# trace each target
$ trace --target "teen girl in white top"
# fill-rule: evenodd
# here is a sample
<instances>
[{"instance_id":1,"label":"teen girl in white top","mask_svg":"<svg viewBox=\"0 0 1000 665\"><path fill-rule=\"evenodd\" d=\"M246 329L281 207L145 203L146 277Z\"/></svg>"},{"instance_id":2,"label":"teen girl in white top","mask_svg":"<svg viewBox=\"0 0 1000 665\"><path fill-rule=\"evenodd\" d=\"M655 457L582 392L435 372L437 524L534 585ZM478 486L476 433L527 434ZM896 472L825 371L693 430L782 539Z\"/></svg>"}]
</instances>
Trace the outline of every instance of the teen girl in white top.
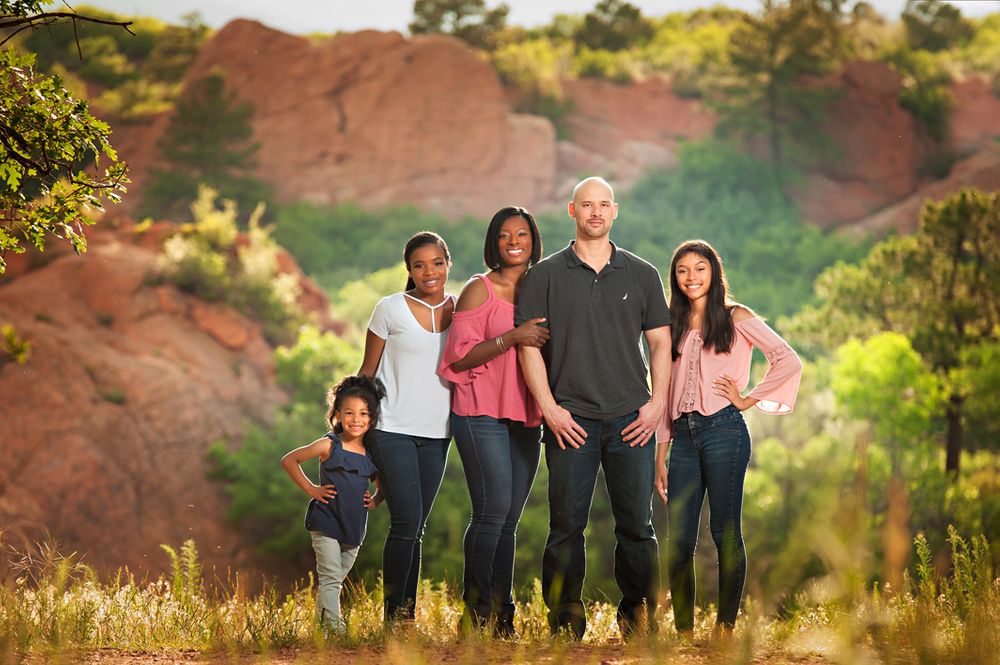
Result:
<instances>
[{"instance_id":1,"label":"teen girl in white top","mask_svg":"<svg viewBox=\"0 0 1000 665\"><path fill-rule=\"evenodd\" d=\"M445 345L446 333L436 330L437 319L445 309L454 310L454 298L448 295L435 305L429 305L422 299L403 292L384 297L375 307L368 326L369 332L384 341L384 346L375 376L385 384L387 396L382 405L383 414L380 431L402 433L432 438L445 438L449 436L450 396L450 383L437 375L437 365ZM425 308L432 327L429 331L418 322L412 307Z\"/></svg>"},{"instance_id":2,"label":"teen girl in white top","mask_svg":"<svg viewBox=\"0 0 1000 665\"><path fill-rule=\"evenodd\" d=\"M405 292L388 296L378 303L369 322L363 363L359 373L379 378L386 387L386 397L382 403L382 420L371 447L391 521L383 553L384 612L387 621L413 621L420 567L422 533L443 477L449 445L450 389L436 372L455 305L455 298L444 291L451 262L446 242L435 233L422 232L412 236L404 249L404 259L409 276Z\"/></svg>"}]
</instances>

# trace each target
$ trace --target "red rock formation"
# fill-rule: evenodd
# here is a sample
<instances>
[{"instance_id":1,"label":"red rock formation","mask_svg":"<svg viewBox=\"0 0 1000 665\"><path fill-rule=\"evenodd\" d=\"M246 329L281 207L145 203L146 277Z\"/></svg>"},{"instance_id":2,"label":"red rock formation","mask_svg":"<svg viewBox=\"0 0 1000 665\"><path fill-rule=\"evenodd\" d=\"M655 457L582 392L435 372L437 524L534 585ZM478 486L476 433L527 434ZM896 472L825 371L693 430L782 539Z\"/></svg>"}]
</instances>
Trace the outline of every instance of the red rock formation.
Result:
<instances>
[{"instance_id":1,"label":"red rock formation","mask_svg":"<svg viewBox=\"0 0 1000 665\"><path fill-rule=\"evenodd\" d=\"M552 124L511 114L495 72L460 40L438 35L406 40L397 33L358 32L313 45L308 40L274 31L252 21L233 21L206 44L189 73L189 82L216 68L227 73L227 81L238 97L255 105L254 130L261 143L259 176L274 185L279 199L334 203L352 200L371 207L410 201L450 215L469 213L484 216L510 201L538 202L538 193L550 190L555 156Z\"/></svg>"},{"instance_id":2,"label":"red rock formation","mask_svg":"<svg viewBox=\"0 0 1000 665\"><path fill-rule=\"evenodd\" d=\"M214 69L223 70L237 96L255 106L254 132L260 144L258 177L272 185L280 201L355 202L367 208L409 203L453 217L469 214L486 219L499 206L514 202L536 209L561 208L580 173L601 174L625 189L647 168L675 165L677 140L706 138L714 129L714 116L696 101L678 98L661 79L623 85L589 78L562 82L574 109L565 117L571 140L558 142L550 120L512 112L508 96L484 58L461 41L441 35L405 38L397 33L363 31L316 43L240 19L224 27L205 45L187 76L190 83ZM803 180L792 193L808 220L825 227L855 221L913 194L923 184L919 175L933 144L919 125L898 103L900 76L880 62L853 62L831 79L844 92L830 107L825 128L839 154L803 172ZM999 102L978 78L953 86L957 105L950 127L957 151L968 151L991 141L998 133ZM133 187L124 210L133 210L167 118L161 115L148 124L115 124L119 153L132 164Z\"/></svg>"},{"instance_id":3,"label":"red rock formation","mask_svg":"<svg viewBox=\"0 0 1000 665\"><path fill-rule=\"evenodd\" d=\"M990 88L988 82L978 76L956 83L950 88L955 104L949 120L949 134L955 150L962 152L977 149L985 144L994 143L1000 136L1000 99Z\"/></svg>"},{"instance_id":4,"label":"red rock formation","mask_svg":"<svg viewBox=\"0 0 1000 665\"><path fill-rule=\"evenodd\" d=\"M104 571L125 564L135 571L161 571L168 563L158 544L177 544L194 537L207 565L259 568L254 546L225 520L227 500L220 484L207 479L206 449L215 441L239 442L248 422L266 422L287 398L274 379L272 352L258 325L231 309L204 303L170 285L153 285L147 278L155 269L156 251L128 224L116 230L105 224L92 234L90 251L79 257L55 245L44 263L0 283L0 318L33 344L29 363L0 362L0 449L0 520L8 544L53 533L67 550L85 554L85 561Z\"/></svg>"},{"instance_id":5,"label":"red rock formation","mask_svg":"<svg viewBox=\"0 0 1000 665\"><path fill-rule=\"evenodd\" d=\"M615 184L626 188L635 182L643 172L652 168L671 167L677 164L676 151L678 140L695 140L711 136L715 123L715 116L697 101L677 97L664 80L657 78L626 85L590 78L563 81L568 99L573 103L573 111L567 115L566 124L572 137L570 142L561 143L559 149L559 164L560 186L556 193L565 198L581 173L600 173L612 180Z\"/></svg>"},{"instance_id":6,"label":"red rock formation","mask_svg":"<svg viewBox=\"0 0 1000 665\"><path fill-rule=\"evenodd\" d=\"M809 221L824 226L833 226L859 218L912 193L919 186L918 169L932 145L912 116L897 105L901 82L898 74L880 62L852 62L834 77L833 83L842 89L841 95L830 105L822 130L829 134L837 154L804 173L804 182L794 188L793 196Z\"/></svg>"},{"instance_id":7,"label":"red rock formation","mask_svg":"<svg viewBox=\"0 0 1000 665\"><path fill-rule=\"evenodd\" d=\"M910 233L916 231L919 225L921 211L927 200L942 200L957 190L967 187L973 187L985 192L1000 190L1000 150L993 148L986 148L955 164L947 178L925 185L909 196L879 211L845 227L848 231L880 237L891 231L902 233Z\"/></svg>"},{"instance_id":8,"label":"red rock formation","mask_svg":"<svg viewBox=\"0 0 1000 665\"><path fill-rule=\"evenodd\" d=\"M368 208L409 202L454 218L465 213L487 218L499 207L515 201L534 209L562 203L580 170L600 172L626 187L646 168L675 164L674 149L678 138L699 138L710 133L714 120L694 102L673 97L665 83L656 79L628 87L596 80L566 81L567 92L577 108L568 121L576 143L556 142L553 124L545 118L514 113L493 69L463 42L443 35L421 36L407 40L397 33L363 31L316 44L242 19L228 24L205 45L187 76L188 83L213 70L222 70L239 99L255 105L254 132L260 144L258 177L272 185L280 201L355 202ZM118 150L132 165L134 194L140 190L155 159L155 144L166 125L162 116L148 124L116 125ZM125 210L134 209L138 196L128 198Z\"/></svg>"}]
</instances>

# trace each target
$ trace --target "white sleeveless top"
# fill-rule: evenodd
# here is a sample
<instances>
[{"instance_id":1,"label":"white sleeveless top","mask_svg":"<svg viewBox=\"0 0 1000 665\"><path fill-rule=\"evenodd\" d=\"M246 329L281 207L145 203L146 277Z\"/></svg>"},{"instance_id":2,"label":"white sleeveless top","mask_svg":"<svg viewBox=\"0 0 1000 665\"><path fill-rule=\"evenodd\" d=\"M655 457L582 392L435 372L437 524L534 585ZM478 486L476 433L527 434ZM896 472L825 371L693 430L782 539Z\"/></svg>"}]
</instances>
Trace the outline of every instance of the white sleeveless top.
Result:
<instances>
[{"instance_id":1,"label":"white sleeveless top","mask_svg":"<svg viewBox=\"0 0 1000 665\"><path fill-rule=\"evenodd\" d=\"M386 342L375 376L384 383L387 395L382 404L381 422L377 428L389 432L432 438L450 438L449 420L450 414L450 383L438 376L437 369L448 332L429 332L419 324L406 302L407 295L401 292L383 298L375 307L368 325L370 331ZM449 295L442 303L455 299Z\"/></svg>"}]
</instances>

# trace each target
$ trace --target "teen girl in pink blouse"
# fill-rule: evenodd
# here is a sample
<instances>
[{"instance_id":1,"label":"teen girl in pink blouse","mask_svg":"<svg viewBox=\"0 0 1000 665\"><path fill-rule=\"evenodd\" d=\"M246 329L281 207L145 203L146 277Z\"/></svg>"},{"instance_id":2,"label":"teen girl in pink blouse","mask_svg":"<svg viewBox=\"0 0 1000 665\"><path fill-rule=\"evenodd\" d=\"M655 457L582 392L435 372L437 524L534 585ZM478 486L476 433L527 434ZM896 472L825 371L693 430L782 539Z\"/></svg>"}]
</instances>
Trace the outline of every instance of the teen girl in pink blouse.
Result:
<instances>
[{"instance_id":1,"label":"teen girl in pink blouse","mask_svg":"<svg viewBox=\"0 0 1000 665\"><path fill-rule=\"evenodd\" d=\"M451 429L463 464L472 503L472 515L464 539L464 613L461 629L465 632L491 624L496 637L515 638L513 588L515 533L538 467L541 414L523 379L515 350L518 345L542 346L549 337L547 328L537 325L545 320L536 318L514 327L514 303L519 283L529 266L538 261L542 252L541 239L534 218L522 207L505 207L494 215L487 230L484 246L484 261L490 272L473 277L462 291L452 322L451 330L439 366L439 375L453 383Z\"/></svg>"},{"instance_id":2,"label":"teen girl in pink blouse","mask_svg":"<svg viewBox=\"0 0 1000 665\"><path fill-rule=\"evenodd\" d=\"M728 285L719 255L706 241L694 240L682 243L673 254L670 269L670 305L672 325L673 364L667 416L657 435L656 489L669 510L670 543L668 565L675 626L680 633L693 630L695 590L694 557L702 507L707 492L710 508L710 527L719 558L719 592L717 628L727 632L735 625L745 583L747 562L741 527L743 486L752 446L742 411L754 406L769 414L791 413L798 389L802 365L794 351L766 323L747 308L728 300ZM760 383L745 396L754 345L763 352L770 366ZM668 449L670 454L669 469L665 464Z\"/></svg>"}]
</instances>

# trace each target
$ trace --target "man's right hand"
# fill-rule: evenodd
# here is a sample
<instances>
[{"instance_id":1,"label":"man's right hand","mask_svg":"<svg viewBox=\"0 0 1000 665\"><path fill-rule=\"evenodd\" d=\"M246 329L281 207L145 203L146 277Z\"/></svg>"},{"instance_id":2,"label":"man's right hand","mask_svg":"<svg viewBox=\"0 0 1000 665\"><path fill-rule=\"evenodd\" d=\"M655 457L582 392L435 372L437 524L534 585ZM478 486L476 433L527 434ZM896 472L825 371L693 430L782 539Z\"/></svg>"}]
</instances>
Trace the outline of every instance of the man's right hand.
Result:
<instances>
[{"instance_id":1,"label":"man's right hand","mask_svg":"<svg viewBox=\"0 0 1000 665\"><path fill-rule=\"evenodd\" d=\"M584 445L587 433L573 418L570 412L561 406L555 405L543 413L547 428L553 433L560 448L564 449L568 446L575 449Z\"/></svg>"}]
</instances>

